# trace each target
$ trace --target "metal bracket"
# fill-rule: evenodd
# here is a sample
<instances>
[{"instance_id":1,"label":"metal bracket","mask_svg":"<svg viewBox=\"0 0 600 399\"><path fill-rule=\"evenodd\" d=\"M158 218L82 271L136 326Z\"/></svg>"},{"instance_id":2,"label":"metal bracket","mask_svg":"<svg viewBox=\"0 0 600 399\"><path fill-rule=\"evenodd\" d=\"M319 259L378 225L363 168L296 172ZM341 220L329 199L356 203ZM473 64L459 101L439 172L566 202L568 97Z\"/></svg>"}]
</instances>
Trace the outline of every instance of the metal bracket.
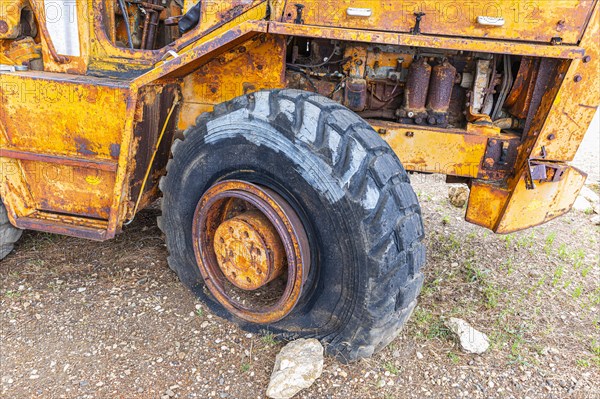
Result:
<instances>
[{"instance_id":1,"label":"metal bracket","mask_svg":"<svg viewBox=\"0 0 600 399\"><path fill-rule=\"evenodd\" d=\"M426 15L425 13L421 12L415 12L414 15L416 19L415 24L413 28L411 28L410 33L414 35L419 35L421 34L421 30L420 26L422 19L422 17Z\"/></svg>"},{"instance_id":2,"label":"metal bracket","mask_svg":"<svg viewBox=\"0 0 600 399\"><path fill-rule=\"evenodd\" d=\"M527 160L528 166L526 177L526 187L529 191L535 189L535 181L542 182L556 182L561 181L564 176L565 171L570 167L565 164L546 160L547 154L546 148L542 146L541 153L541 158L530 158Z\"/></svg>"},{"instance_id":3,"label":"metal bracket","mask_svg":"<svg viewBox=\"0 0 600 399\"><path fill-rule=\"evenodd\" d=\"M508 140L503 140L499 138L489 138L488 141L483 161L482 168L486 175L498 178L508 173L512 168L516 160L518 153L518 145L516 142Z\"/></svg>"},{"instance_id":4,"label":"metal bracket","mask_svg":"<svg viewBox=\"0 0 600 399\"><path fill-rule=\"evenodd\" d=\"M305 5L301 4L295 4L295 6L297 10L297 15L295 20L294 21L295 24L298 24L303 25L304 23L303 15L303 11L305 7Z\"/></svg>"}]
</instances>

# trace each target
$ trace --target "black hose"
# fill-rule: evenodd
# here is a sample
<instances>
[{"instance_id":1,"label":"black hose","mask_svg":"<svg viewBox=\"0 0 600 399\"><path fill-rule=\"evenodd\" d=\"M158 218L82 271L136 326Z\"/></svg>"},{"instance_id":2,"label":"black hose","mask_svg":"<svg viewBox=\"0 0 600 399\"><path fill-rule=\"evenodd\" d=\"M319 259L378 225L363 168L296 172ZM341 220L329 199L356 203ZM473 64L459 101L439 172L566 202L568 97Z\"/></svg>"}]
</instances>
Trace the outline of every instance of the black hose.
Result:
<instances>
[{"instance_id":1,"label":"black hose","mask_svg":"<svg viewBox=\"0 0 600 399\"><path fill-rule=\"evenodd\" d=\"M129 21L129 17L126 6L124 0L118 0L119 6L123 15L124 21L125 19L125 24L127 35L129 47L134 50L132 38Z\"/></svg>"}]
</instances>

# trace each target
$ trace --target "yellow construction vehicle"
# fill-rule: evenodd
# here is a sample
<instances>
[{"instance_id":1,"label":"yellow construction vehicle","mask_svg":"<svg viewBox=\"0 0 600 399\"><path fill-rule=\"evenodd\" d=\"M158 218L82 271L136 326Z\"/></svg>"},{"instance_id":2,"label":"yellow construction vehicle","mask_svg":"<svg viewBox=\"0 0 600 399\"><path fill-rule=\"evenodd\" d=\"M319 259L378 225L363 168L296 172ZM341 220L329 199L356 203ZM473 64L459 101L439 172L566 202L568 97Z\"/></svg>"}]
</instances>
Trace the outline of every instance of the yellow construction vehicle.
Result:
<instances>
[{"instance_id":1,"label":"yellow construction vehicle","mask_svg":"<svg viewBox=\"0 0 600 399\"><path fill-rule=\"evenodd\" d=\"M540 225L569 211L587 176L570 164L600 102L598 1L594 0L399 1L295 0L0 0L0 257L8 255L23 228L96 240L110 240L135 218L135 214L162 197L159 225L166 237L170 268L215 312L251 330L268 330L287 338L314 336L323 340L329 352L346 361L366 357L390 343L413 310L423 281L424 232L419 205L407 173L437 173L470 186L466 220L502 234Z\"/></svg>"}]
</instances>

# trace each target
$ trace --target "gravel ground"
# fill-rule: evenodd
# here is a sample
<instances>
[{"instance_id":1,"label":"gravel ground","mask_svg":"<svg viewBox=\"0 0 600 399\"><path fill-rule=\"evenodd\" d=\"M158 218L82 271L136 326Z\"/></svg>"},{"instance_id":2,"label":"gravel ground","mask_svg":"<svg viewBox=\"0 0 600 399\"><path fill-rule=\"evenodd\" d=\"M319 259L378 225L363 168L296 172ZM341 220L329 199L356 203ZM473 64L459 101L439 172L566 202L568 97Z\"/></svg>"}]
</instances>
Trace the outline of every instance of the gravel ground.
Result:
<instances>
[{"instance_id":1,"label":"gravel ground","mask_svg":"<svg viewBox=\"0 0 600 399\"><path fill-rule=\"evenodd\" d=\"M463 221L464 211L448 204L446 186L439 176L414 176L413 182L422 204L428 236L427 278L418 308L403 332L389 347L372 358L346 366L326 357L324 375L309 389L296 397L305 398L600 398L600 273L599 228L590 222L590 215L574 212L544 226L508 236L497 236ZM0 264L0 398L263 398L275 357L283 345L272 335L254 336L209 313L177 280L167 266L165 244L155 222L159 210L146 210L116 239L105 244L27 231L15 252ZM463 354L442 321L449 317L461 317L491 337L492 348L482 356ZM583 162L587 170L597 174L598 145Z\"/></svg>"}]
</instances>

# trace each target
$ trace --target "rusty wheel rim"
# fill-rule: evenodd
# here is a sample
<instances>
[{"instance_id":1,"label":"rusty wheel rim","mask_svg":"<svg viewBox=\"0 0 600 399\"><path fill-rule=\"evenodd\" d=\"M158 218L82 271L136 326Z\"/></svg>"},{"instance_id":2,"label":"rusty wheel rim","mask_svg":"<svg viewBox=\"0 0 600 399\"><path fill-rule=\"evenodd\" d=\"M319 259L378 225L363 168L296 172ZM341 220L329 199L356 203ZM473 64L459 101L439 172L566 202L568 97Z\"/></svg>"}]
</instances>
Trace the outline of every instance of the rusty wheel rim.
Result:
<instances>
[{"instance_id":1,"label":"rusty wheel rim","mask_svg":"<svg viewBox=\"0 0 600 399\"><path fill-rule=\"evenodd\" d=\"M260 324L269 324L285 318L297 305L310 269L310 250L306 233L300 219L289 203L271 189L239 180L229 180L215 184L203 195L196 208L193 221L193 241L196 260L205 283L212 295L231 313L244 320ZM280 296L268 304L260 304L253 300L242 300L231 292L231 286L251 294L259 289L269 291L274 283L285 284ZM249 279L247 284L231 270L239 270L241 275ZM238 228L246 228L242 239ZM281 267L280 262L282 254L285 261ZM247 268L238 265L250 262ZM277 234L277 239L272 238L273 233ZM255 246L265 251L254 250ZM223 237L232 237L224 241Z\"/></svg>"}]
</instances>

